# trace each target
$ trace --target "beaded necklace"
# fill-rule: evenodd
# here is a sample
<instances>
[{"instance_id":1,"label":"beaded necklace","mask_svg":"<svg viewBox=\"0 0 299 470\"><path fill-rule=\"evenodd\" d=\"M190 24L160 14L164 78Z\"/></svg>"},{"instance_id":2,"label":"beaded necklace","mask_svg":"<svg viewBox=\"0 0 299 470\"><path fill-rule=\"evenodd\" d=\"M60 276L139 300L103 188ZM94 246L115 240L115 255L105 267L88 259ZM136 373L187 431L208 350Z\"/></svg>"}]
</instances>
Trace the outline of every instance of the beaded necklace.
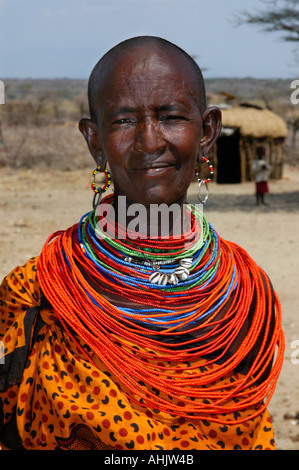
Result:
<instances>
[{"instance_id":1,"label":"beaded necklace","mask_svg":"<svg viewBox=\"0 0 299 470\"><path fill-rule=\"evenodd\" d=\"M113 280L113 291L117 283L119 289L123 289L123 296L132 301L131 289L138 289L138 302L146 302L148 291L167 292L168 295L163 297L163 303L166 307L169 303L169 308L161 308L161 298L157 297L158 301L151 309L141 309L125 308L119 310L132 316L147 324L153 323L170 326L170 320L174 321L173 326L198 311L197 306L183 315L180 306L180 292L192 291L192 295L189 299L186 295L182 298L185 310L189 303L194 304L193 292L195 288L205 288L214 280L219 262L217 258L218 248L218 237L215 231L208 224L202 213L198 212L195 207L187 206L192 212L197 223L189 233L193 231L192 242L187 243L190 245L186 251L180 250L174 253L173 242L169 251L164 249L161 254L162 260L158 258L159 253L153 249L149 251L146 243L139 243L137 247L130 241L120 243L108 237L98 229L95 221L96 217L95 211L82 218L79 224L78 237L81 248L88 259L97 268L97 278L99 272L106 277ZM174 286L166 288L164 284L151 284L152 265L149 263L139 264L142 257L142 251L140 244L146 249L147 257L154 260L165 275L171 273L177 260L182 258L182 251L184 257L193 256L192 271L188 279L183 279ZM202 314L201 319L205 318L210 314L229 296L233 289L236 274L234 269L232 278L226 290L215 305ZM200 266L200 262L210 249L211 253L208 261L205 261L205 267ZM180 241L186 244L186 238L185 234ZM144 318L153 313L157 314L152 317ZM178 314L174 315L176 309L179 309ZM139 292L142 287L144 295ZM100 239L95 236L100 234ZM171 259L167 259L170 255ZM95 304L99 306L95 300Z\"/></svg>"},{"instance_id":2,"label":"beaded necklace","mask_svg":"<svg viewBox=\"0 0 299 470\"><path fill-rule=\"evenodd\" d=\"M39 258L37 273L41 289L55 310L61 323L80 351L92 361L81 341L85 343L127 390L128 398L141 405L191 418L206 417L207 412L211 421L224 422L217 414L258 406L257 410L243 420L254 417L264 410L272 396L282 363L283 345L279 302L275 293L272 304L271 286L262 271L241 247L221 239L206 219L191 205L187 205L192 214L192 229L177 240L115 240L98 236L96 211L86 214L79 223L65 231L53 234L46 243ZM149 279L155 268L143 258L159 263L159 269L164 273L172 272L186 256L185 247L192 262L189 276L174 285L152 284ZM264 339L246 375L237 379L233 387L221 387L216 383L227 374L232 373L247 357L260 336ZM247 321L254 296L256 305L245 337L236 352L227 354ZM278 354L267 380L257 384L257 380L271 362L278 344ZM197 360L213 353L213 359L207 359L206 365L217 364L213 369L203 372L198 369ZM129 306L121 307L107 299L116 293L119 299L129 302ZM274 330L270 335L270 321L274 303L277 311ZM212 400L210 405L205 405L201 400L208 397ZM168 361L168 367L161 365L161 361ZM260 403L268 396L265 404ZM118 227L120 233L125 227ZM182 363L188 364L184 370ZM141 386L145 382L148 388Z\"/></svg>"}]
</instances>

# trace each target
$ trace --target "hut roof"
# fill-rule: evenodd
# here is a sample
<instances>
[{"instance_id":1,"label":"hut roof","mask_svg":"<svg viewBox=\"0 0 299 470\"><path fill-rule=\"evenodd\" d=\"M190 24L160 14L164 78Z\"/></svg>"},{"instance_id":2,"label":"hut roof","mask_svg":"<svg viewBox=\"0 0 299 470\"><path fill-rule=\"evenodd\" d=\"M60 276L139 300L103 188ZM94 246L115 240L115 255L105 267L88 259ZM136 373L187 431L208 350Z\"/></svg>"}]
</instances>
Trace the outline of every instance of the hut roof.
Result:
<instances>
[{"instance_id":1,"label":"hut roof","mask_svg":"<svg viewBox=\"0 0 299 470\"><path fill-rule=\"evenodd\" d=\"M273 112L269 110L256 107L238 106L230 108L221 109L222 115L222 126L228 128L239 128L242 136L250 136L256 138L270 137L271 138L286 138L287 134L287 126L283 119Z\"/></svg>"}]
</instances>

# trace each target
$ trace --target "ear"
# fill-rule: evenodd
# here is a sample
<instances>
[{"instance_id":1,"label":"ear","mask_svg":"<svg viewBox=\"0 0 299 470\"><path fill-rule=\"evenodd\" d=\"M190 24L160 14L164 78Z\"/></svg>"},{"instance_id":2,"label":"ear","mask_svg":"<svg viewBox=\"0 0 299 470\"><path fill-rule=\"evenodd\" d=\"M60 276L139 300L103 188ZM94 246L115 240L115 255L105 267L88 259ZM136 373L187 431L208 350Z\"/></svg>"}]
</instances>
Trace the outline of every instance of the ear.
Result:
<instances>
[{"instance_id":1,"label":"ear","mask_svg":"<svg viewBox=\"0 0 299 470\"><path fill-rule=\"evenodd\" d=\"M218 107L213 106L205 110L202 117L203 121L203 129L204 135L200 142L201 146L201 155L198 157L204 156L206 157L213 144L214 144L220 134L222 126L221 112Z\"/></svg>"},{"instance_id":2,"label":"ear","mask_svg":"<svg viewBox=\"0 0 299 470\"><path fill-rule=\"evenodd\" d=\"M98 128L95 122L92 119L84 118L79 121L79 130L83 135L87 143L89 150L97 165L97 166L101 165L103 170L105 169L107 163L105 158L104 153L100 144L99 137Z\"/></svg>"}]
</instances>

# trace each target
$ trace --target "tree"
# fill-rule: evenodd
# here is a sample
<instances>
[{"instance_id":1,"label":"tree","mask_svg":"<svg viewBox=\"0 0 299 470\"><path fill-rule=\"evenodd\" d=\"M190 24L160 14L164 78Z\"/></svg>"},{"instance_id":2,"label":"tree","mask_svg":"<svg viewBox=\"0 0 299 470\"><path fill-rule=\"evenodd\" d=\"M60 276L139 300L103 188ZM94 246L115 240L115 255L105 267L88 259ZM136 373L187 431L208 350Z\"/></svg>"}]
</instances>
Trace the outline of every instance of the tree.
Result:
<instances>
[{"instance_id":1,"label":"tree","mask_svg":"<svg viewBox=\"0 0 299 470\"><path fill-rule=\"evenodd\" d=\"M282 32L283 34L282 38L286 41L293 42L299 42L299 0L261 0L261 2L267 5L266 10L253 13L246 11L241 12L236 18L238 24L248 24L261 26L263 31L270 32Z\"/></svg>"}]
</instances>

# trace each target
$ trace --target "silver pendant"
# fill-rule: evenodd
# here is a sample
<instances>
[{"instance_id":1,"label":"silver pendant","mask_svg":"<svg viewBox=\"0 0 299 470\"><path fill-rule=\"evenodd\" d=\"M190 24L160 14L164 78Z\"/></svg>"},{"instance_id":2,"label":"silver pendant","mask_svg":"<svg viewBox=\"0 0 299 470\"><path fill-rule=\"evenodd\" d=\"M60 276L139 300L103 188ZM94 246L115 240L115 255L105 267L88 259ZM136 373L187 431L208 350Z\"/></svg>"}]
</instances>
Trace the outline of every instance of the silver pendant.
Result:
<instances>
[{"instance_id":1,"label":"silver pendant","mask_svg":"<svg viewBox=\"0 0 299 470\"><path fill-rule=\"evenodd\" d=\"M191 258L184 258L179 261L179 265L172 273L168 274L159 271L160 267L153 264L153 266L156 271L150 275L149 280L151 284L165 285L170 284L175 285L181 280L183 281L187 279L190 273L190 268L192 267L192 263L193 259Z\"/></svg>"}]
</instances>

